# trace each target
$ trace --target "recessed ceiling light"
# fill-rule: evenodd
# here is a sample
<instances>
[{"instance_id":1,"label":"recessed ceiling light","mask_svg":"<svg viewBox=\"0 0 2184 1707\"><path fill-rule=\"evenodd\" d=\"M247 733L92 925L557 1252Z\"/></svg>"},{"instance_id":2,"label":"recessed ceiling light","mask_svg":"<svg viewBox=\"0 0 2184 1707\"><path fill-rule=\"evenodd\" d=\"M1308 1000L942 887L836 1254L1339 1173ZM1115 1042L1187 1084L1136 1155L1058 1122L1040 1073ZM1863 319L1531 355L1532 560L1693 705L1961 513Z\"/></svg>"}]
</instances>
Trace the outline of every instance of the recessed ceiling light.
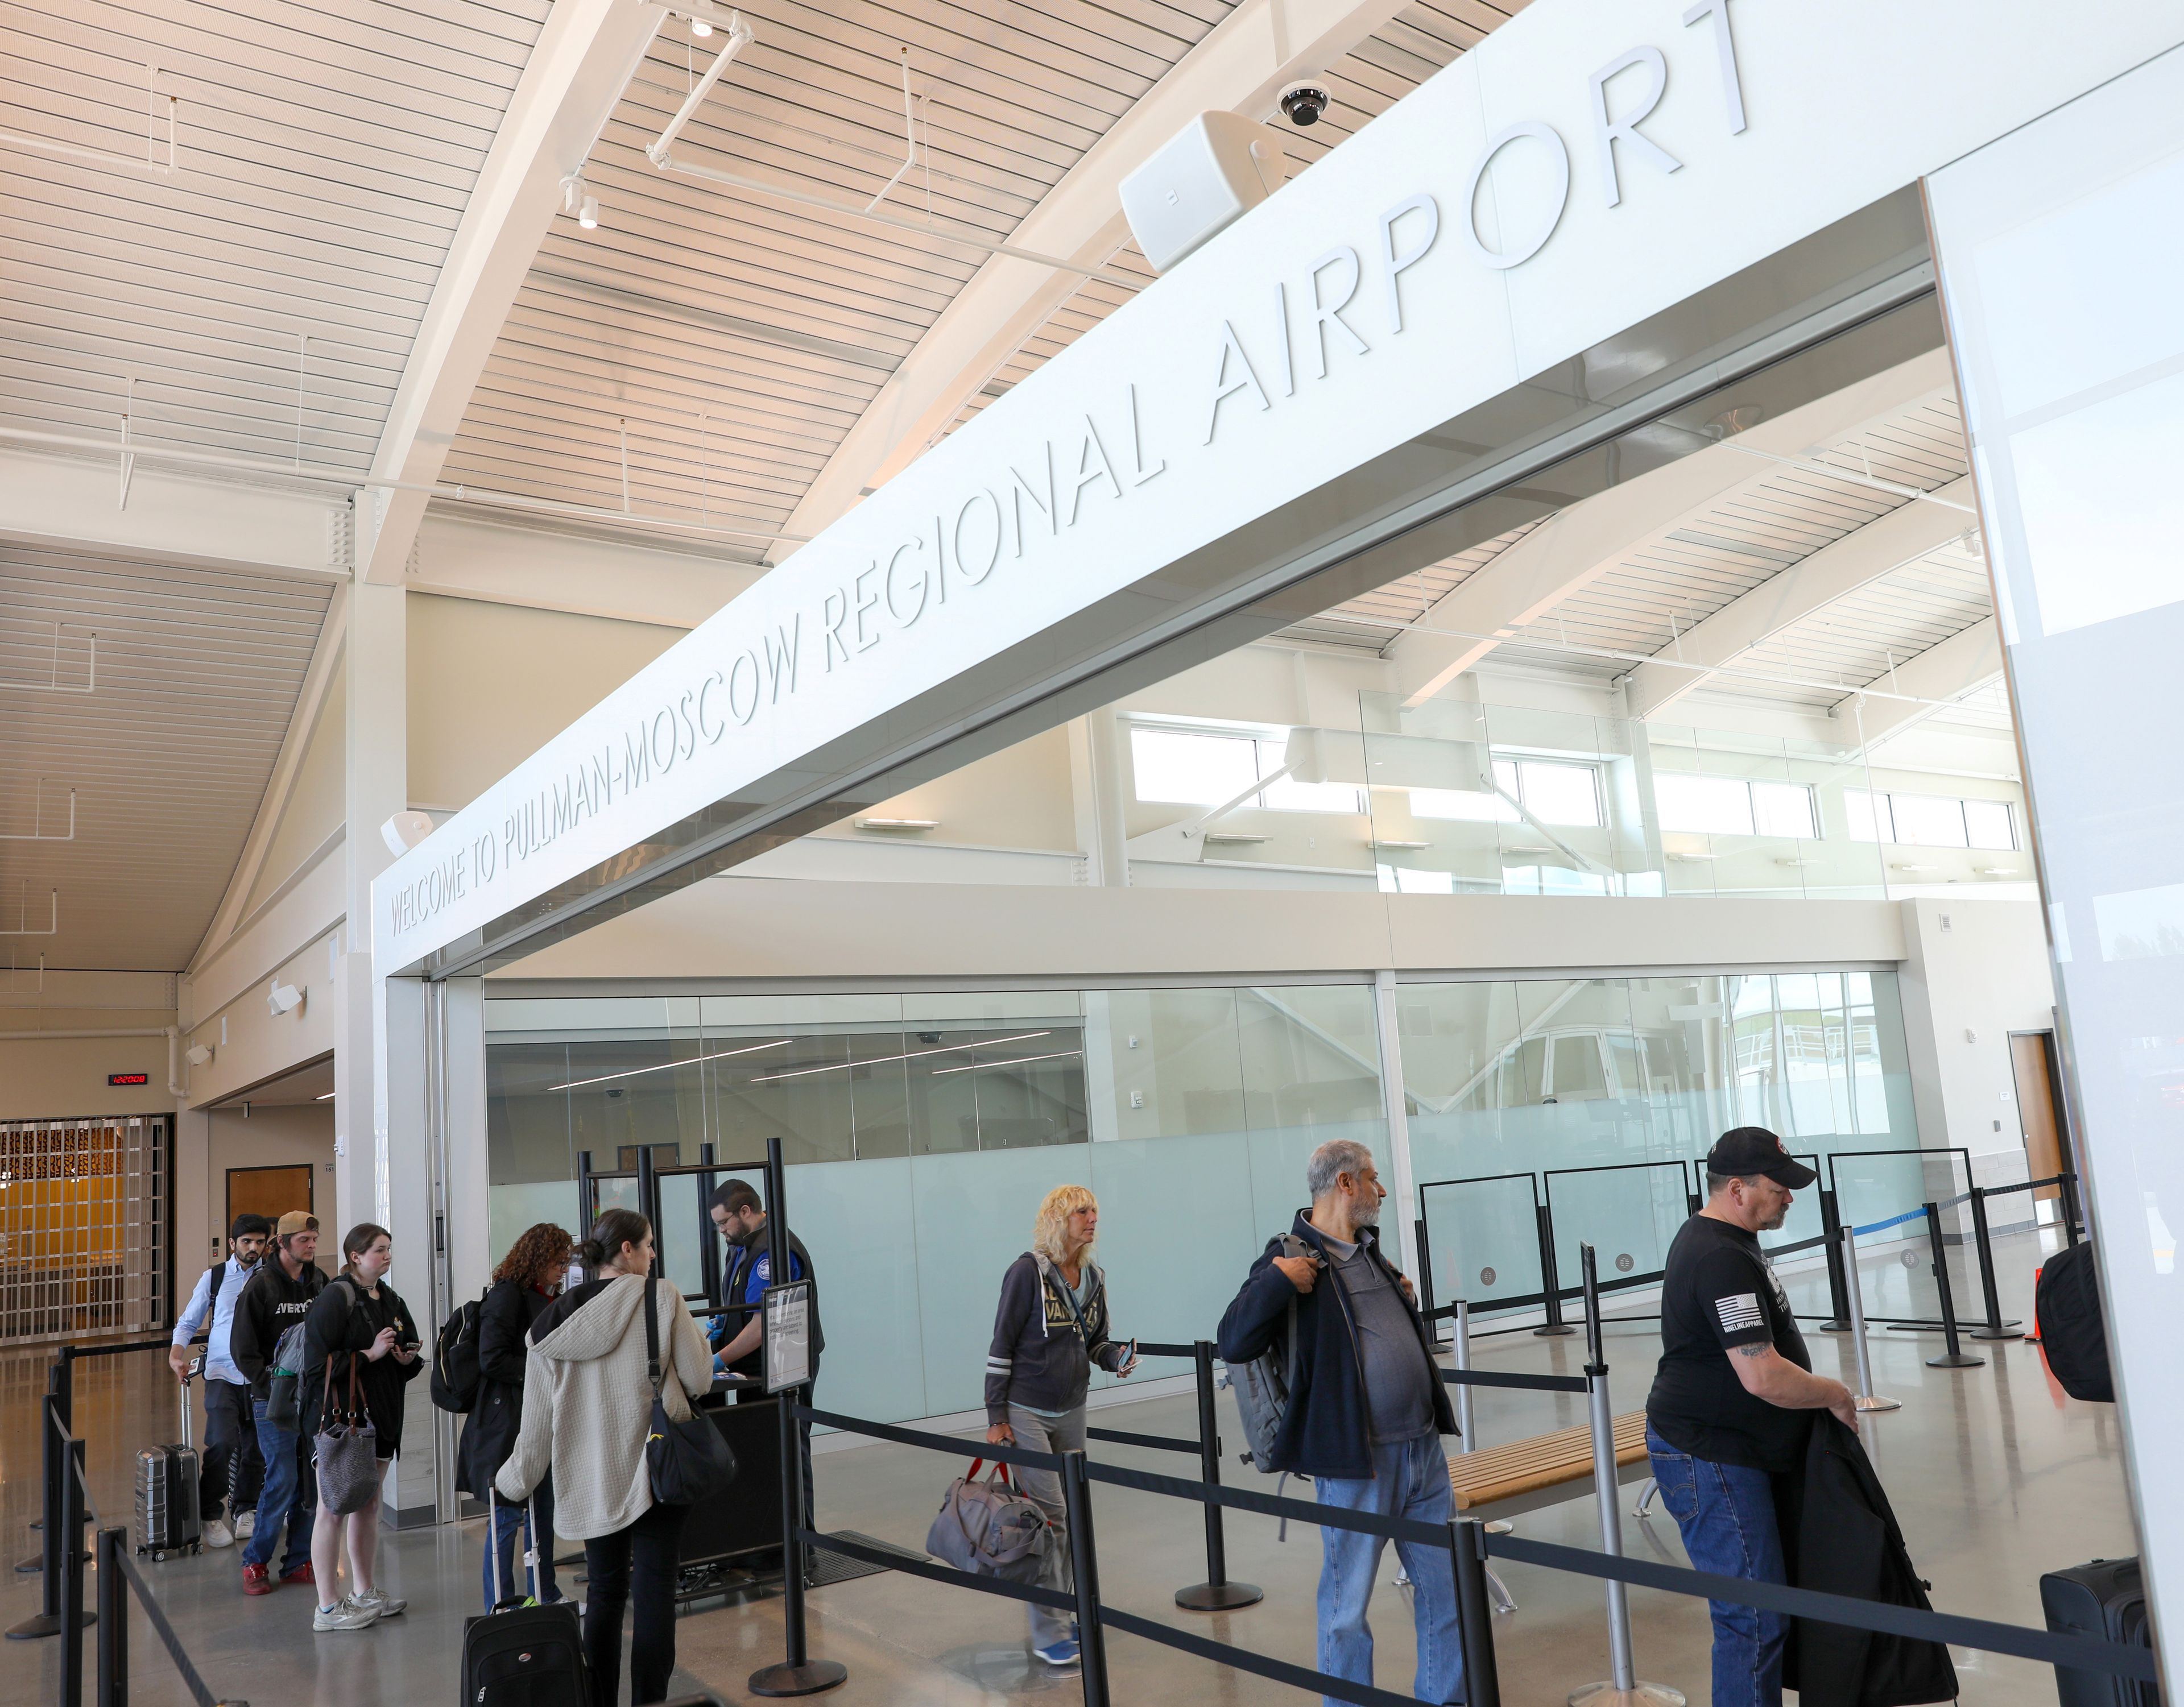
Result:
<instances>
[{"instance_id":1,"label":"recessed ceiling light","mask_svg":"<svg viewBox=\"0 0 2184 1707\"><path fill-rule=\"evenodd\" d=\"M691 33L694 38L701 39L710 38L713 32L713 25L704 17L694 15L690 20Z\"/></svg>"}]
</instances>

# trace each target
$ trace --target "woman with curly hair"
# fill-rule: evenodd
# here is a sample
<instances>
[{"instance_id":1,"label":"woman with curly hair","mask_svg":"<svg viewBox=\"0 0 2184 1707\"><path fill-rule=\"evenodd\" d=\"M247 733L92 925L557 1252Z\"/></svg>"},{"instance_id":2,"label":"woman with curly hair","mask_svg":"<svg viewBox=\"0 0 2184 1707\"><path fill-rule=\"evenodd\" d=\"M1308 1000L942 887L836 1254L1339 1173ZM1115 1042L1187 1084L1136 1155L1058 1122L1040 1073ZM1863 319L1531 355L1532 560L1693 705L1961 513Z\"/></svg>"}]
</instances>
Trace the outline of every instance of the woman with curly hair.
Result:
<instances>
[{"instance_id":1,"label":"woman with curly hair","mask_svg":"<svg viewBox=\"0 0 2184 1707\"><path fill-rule=\"evenodd\" d=\"M479 1314L480 1387L461 1440L457 1486L486 1500L493 1477L512 1450L520 1432L530 1329L559 1295L575 1244L571 1233L557 1225L541 1222L521 1233L495 1270ZM538 1556L538 1598L549 1604L564 1598L554 1582L552 1562L554 1501L550 1475L538 1485L527 1507L501 1504L493 1514L483 1568L483 1596L488 1612L494 1604L494 1554L498 1553L504 1596L528 1593L528 1575L517 1563L515 1542L520 1530Z\"/></svg>"},{"instance_id":2,"label":"woman with curly hair","mask_svg":"<svg viewBox=\"0 0 2184 1707\"><path fill-rule=\"evenodd\" d=\"M1056 1454L1085 1447L1086 1398L1092 1364L1126 1378L1136 1366L1135 1342L1119 1344L1110 1337L1104 1274L1091 1255L1098 1223L1097 1200L1085 1187L1065 1184L1047 1193L1035 1218L1032 1250L1020 1256L1005 1273L984 1382L989 1442ZM1055 1542L1045 1562L1042 1586L1066 1592L1071 1584L1061 1478L1053 1471L1019 1468L1020 1488L1047 1516ZM1040 1604L1028 1605L1033 1653L1043 1664L1059 1669L1079 1663L1077 1632L1065 1614Z\"/></svg>"}]
</instances>

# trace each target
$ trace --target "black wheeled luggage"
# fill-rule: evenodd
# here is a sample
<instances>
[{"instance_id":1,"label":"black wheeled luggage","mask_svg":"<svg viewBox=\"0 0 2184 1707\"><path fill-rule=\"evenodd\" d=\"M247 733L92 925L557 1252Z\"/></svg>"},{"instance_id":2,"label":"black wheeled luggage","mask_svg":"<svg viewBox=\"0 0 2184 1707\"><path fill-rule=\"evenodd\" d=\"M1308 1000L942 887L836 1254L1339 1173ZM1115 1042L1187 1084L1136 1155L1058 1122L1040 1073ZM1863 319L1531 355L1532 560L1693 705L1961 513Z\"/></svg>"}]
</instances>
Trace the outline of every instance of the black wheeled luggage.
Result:
<instances>
[{"instance_id":1,"label":"black wheeled luggage","mask_svg":"<svg viewBox=\"0 0 2184 1707\"><path fill-rule=\"evenodd\" d=\"M2101 1560L2042 1576L2040 1590L2047 1625L2051 1631L2151 1649L2151 1637L2140 1560L2135 1559ZM2158 1686L2106 1673L2057 1667L2056 1678L2061 1707L2161 1707Z\"/></svg>"},{"instance_id":2,"label":"black wheeled luggage","mask_svg":"<svg viewBox=\"0 0 2184 1707\"><path fill-rule=\"evenodd\" d=\"M137 1554L149 1553L157 1563L172 1553L201 1551L202 1527L199 1498L201 1470L199 1455L192 1443L189 1383L180 1382L181 1443L140 1449L135 1467L135 1508Z\"/></svg>"},{"instance_id":3,"label":"black wheeled luggage","mask_svg":"<svg viewBox=\"0 0 2184 1707\"><path fill-rule=\"evenodd\" d=\"M532 1507L532 1600L506 1597L500 1576L497 1541L497 1504L489 1485L487 1542L493 1572L496 1604L493 1612L466 1620L463 1648L461 1707L593 1707L590 1681L581 1639L581 1625L576 1607L566 1601L549 1605L534 1604L538 1582L536 1549L552 1546L552 1536L541 1534Z\"/></svg>"}]
</instances>

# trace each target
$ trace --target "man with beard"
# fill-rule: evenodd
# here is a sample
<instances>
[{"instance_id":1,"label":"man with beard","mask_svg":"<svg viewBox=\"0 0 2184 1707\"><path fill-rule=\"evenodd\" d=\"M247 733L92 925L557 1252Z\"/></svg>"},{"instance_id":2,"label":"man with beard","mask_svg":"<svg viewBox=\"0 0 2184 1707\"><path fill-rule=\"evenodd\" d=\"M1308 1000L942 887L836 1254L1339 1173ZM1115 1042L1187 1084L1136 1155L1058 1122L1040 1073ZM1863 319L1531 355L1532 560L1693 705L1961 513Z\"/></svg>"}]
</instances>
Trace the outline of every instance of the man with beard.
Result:
<instances>
[{"instance_id":1,"label":"man with beard","mask_svg":"<svg viewBox=\"0 0 2184 1707\"><path fill-rule=\"evenodd\" d=\"M1795 1190L1812 1184L1816 1174L1789 1157L1775 1133L1750 1126L1724 1132L1707 1157L1708 1203L1681 1227L1667 1254L1662 1291L1662 1357L1646 1406L1648 1455L1663 1503L1677 1522L1694 1569L1778 1584L1786 1581L1772 1478L1802 1469L1812 1412L1826 1409L1855 1429L1853 1397L1841 1382L1817 1376L1786 1295L1756 1237L1782 1226ZM1732 1603L1713 1602L1713 1699L1717 1707L1780 1707L1786 1616Z\"/></svg>"},{"instance_id":2,"label":"man with beard","mask_svg":"<svg viewBox=\"0 0 2184 1707\"><path fill-rule=\"evenodd\" d=\"M1451 1485L1440 1436L1457 1432L1409 1282L1381 1252L1376 1231L1384 1191L1368 1148L1351 1140L1330 1140L1312 1153L1306 1175L1312 1205L1296 1215L1290 1233L1271 1241L1220 1324L1218 1353L1234 1365L1273 1352L1287 1357L1290 1323L1295 1321L1296 1376L1274 1445L1274 1469L1312 1476L1318 1504L1445 1526L1451 1516ZM1318 1603L1318 1667L1323 1673L1369 1685L1373 1681L1373 1638L1367 1615L1384 1537L1324 1526ZM1397 1541L1396 1547L1412 1583L1417 1642L1416 1699L1436 1704L1463 1701L1463 1666L1449 1549Z\"/></svg>"},{"instance_id":3,"label":"man with beard","mask_svg":"<svg viewBox=\"0 0 2184 1707\"><path fill-rule=\"evenodd\" d=\"M203 1274L175 1326L169 1361L179 1380L187 1382L194 1361L190 1343L202 1327L207 1333L203 1359L205 1427L199 1493L203 1544L217 1549L250 1537L265 1468L252 1416L250 1381L232 1361L231 1337L236 1304L262 1256L273 1225L266 1217L247 1212L236 1216L230 1229L230 1256ZM234 1523L222 1521L231 1494Z\"/></svg>"}]
</instances>

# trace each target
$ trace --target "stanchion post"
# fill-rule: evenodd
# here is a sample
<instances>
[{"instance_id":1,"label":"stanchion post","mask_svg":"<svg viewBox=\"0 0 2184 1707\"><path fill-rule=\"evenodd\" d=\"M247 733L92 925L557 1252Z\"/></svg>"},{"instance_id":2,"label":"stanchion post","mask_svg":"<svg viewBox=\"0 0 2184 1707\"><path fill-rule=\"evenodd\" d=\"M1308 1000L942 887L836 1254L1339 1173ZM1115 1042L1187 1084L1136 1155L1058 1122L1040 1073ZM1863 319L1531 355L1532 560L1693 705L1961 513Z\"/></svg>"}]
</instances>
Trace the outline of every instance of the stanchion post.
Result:
<instances>
[{"instance_id":1,"label":"stanchion post","mask_svg":"<svg viewBox=\"0 0 2184 1707\"><path fill-rule=\"evenodd\" d=\"M52 1561L44 1534L49 1530L58 1484L55 1470L58 1437L49 1428L41 1452L42 1481L41 1518L31 1522L29 1527L40 1533L38 1549L17 1563L14 1568L18 1574L44 1573L50 1582ZM61 1365L57 1358L49 1366L46 1402L49 1402L58 1394ZM42 1606L42 1613L53 1613L56 1608L50 1604ZM39 1409L42 1420L46 1413L46 1404L42 1402Z\"/></svg>"},{"instance_id":2,"label":"stanchion post","mask_svg":"<svg viewBox=\"0 0 2184 1707\"><path fill-rule=\"evenodd\" d=\"M1856 1262L1855 1227L1846 1225L1841 1231L1841 1246L1858 1388L1854 1396L1854 1407L1860 1414L1901 1410L1901 1401L1875 1395L1862 1299L1862 1288Z\"/></svg>"},{"instance_id":3,"label":"stanchion post","mask_svg":"<svg viewBox=\"0 0 2184 1707\"><path fill-rule=\"evenodd\" d=\"M1992 1244L1986 1188L1974 1187L1970 1199L1978 1259L1986 1321L1970 1332L1972 1337L1997 1341L2022 1337L2022 1331L2005 1324L2002 1315Z\"/></svg>"},{"instance_id":4,"label":"stanchion post","mask_svg":"<svg viewBox=\"0 0 2184 1707\"><path fill-rule=\"evenodd\" d=\"M2074 1246L2081 1241L2081 1220L2077 1191L2078 1177L2073 1170L2060 1170L2057 1176L2061 1193L2066 1242Z\"/></svg>"},{"instance_id":5,"label":"stanchion post","mask_svg":"<svg viewBox=\"0 0 2184 1707\"><path fill-rule=\"evenodd\" d=\"M1604 1353L1595 1248L1590 1244L1580 1245L1588 1362L1586 1368L1594 1474L1603 1553L1614 1559L1622 1557L1618 1469L1613 1437L1613 1418ZM1606 1584L1611 1666L1610 1679L1580 1688L1568 1696L1569 1707L1686 1707L1684 1694L1666 1686L1641 1682L1635 1679L1626 1584L1611 1578Z\"/></svg>"},{"instance_id":6,"label":"stanchion post","mask_svg":"<svg viewBox=\"0 0 2184 1707\"><path fill-rule=\"evenodd\" d=\"M1841 1243L1842 1227L1837 1196L1833 1190L1824 1187L1819 1194L1826 1271L1830 1294L1830 1319L1819 1326L1821 1332L1842 1332L1850 1331L1849 1310Z\"/></svg>"},{"instance_id":7,"label":"stanchion post","mask_svg":"<svg viewBox=\"0 0 2184 1707\"><path fill-rule=\"evenodd\" d=\"M1204 1506L1207 1568L1207 1581L1175 1592L1174 1601L1182 1609L1202 1611L1233 1610L1256 1604L1264 1599L1264 1590L1251 1583L1231 1582L1227 1579L1223 1507L1208 1500ZM1201 1480L1208 1487L1219 1486L1221 1449L1213 1370L1215 1346L1203 1338L1194 1343Z\"/></svg>"},{"instance_id":8,"label":"stanchion post","mask_svg":"<svg viewBox=\"0 0 2184 1707\"><path fill-rule=\"evenodd\" d=\"M98 1535L98 1622L95 1699L98 1707L129 1707L128 1588L121 1562L128 1544L128 1530L115 1526L100 1530Z\"/></svg>"},{"instance_id":9,"label":"stanchion post","mask_svg":"<svg viewBox=\"0 0 2184 1707\"><path fill-rule=\"evenodd\" d=\"M1085 1471L1086 1455L1081 1448L1063 1453L1062 1482L1077 1612L1083 1695L1085 1707L1110 1707L1109 1683L1101 1624L1096 1551L1093 1526L1089 1479Z\"/></svg>"},{"instance_id":10,"label":"stanchion post","mask_svg":"<svg viewBox=\"0 0 2184 1707\"><path fill-rule=\"evenodd\" d=\"M41 1610L6 1630L8 1640L31 1640L53 1635L60 1630L60 1601L65 1528L60 1519L65 1479L67 1437L59 1424L58 1371L61 1366L57 1359L49 1377L49 1389L40 1407L42 1443L42 1559Z\"/></svg>"},{"instance_id":11,"label":"stanchion post","mask_svg":"<svg viewBox=\"0 0 2184 1707\"><path fill-rule=\"evenodd\" d=\"M799 1533L805 1525L800 1431L791 1408L809 1388L786 1388L777 1395L780 1443L784 1579L783 1619L786 1654L783 1661L754 1671L747 1684L752 1693L766 1697L797 1697L821 1693L846 1682L847 1669L838 1662L808 1657L805 1599L805 1548ZM765 1174L770 1271L773 1280L785 1282L792 1275L782 1143L777 1136L767 1139Z\"/></svg>"},{"instance_id":12,"label":"stanchion post","mask_svg":"<svg viewBox=\"0 0 2184 1707\"><path fill-rule=\"evenodd\" d=\"M1953 1288L1946 1259L1945 1245L1936 1204L1930 1201L1924 1205L1931 1256L1935 1270L1947 1346L1944 1355L1926 1359L1928 1366L1940 1368L1965 1368L1984 1366L1985 1359L1963 1352L1953 1305Z\"/></svg>"},{"instance_id":13,"label":"stanchion post","mask_svg":"<svg viewBox=\"0 0 2184 1707\"><path fill-rule=\"evenodd\" d=\"M84 1576L81 1530L86 1520L81 1476L85 1467L85 1448L82 1441L69 1441L64 1467L61 1513L65 1552L60 1584L60 1631L63 1639L60 1667L60 1698L62 1707L82 1707L84 1677Z\"/></svg>"},{"instance_id":14,"label":"stanchion post","mask_svg":"<svg viewBox=\"0 0 2184 1707\"><path fill-rule=\"evenodd\" d=\"M597 1186L593 1176L592 1152L587 1149L578 1152L577 1161L577 1183L580 1236L588 1237L590 1228L598 1217Z\"/></svg>"},{"instance_id":15,"label":"stanchion post","mask_svg":"<svg viewBox=\"0 0 2184 1707\"><path fill-rule=\"evenodd\" d=\"M1455 1383L1455 1407L1459 1432L1459 1452L1468 1454L1476 1449L1473 1390L1469 1382ZM1459 1299L1454 1303L1453 1367L1458 1371L1468 1371L1472 1367L1468 1300Z\"/></svg>"},{"instance_id":16,"label":"stanchion post","mask_svg":"<svg viewBox=\"0 0 2184 1707\"><path fill-rule=\"evenodd\" d=\"M649 1143L640 1143L637 1147L636 1166L638 1211L658 1230L661 1221L655 1162Z\"/></svg>"},{"instance_id":17,"label":"stanchion post","mask_svg":"<svg viewBox=\"0 0 2184 1707\"><path fill-rule=\"evenodd\" d=\"M1563 1336L1574 1332L1563 1320L1556 1260L1551 1208L1543 1202L1535 1209L1546 1317L1546 1323L1535 1332L1536 1337Z\"/></svg>"},{"instance_id":18,"label":"stanchion post","mask_svg":"<svg viewBox=\"0 0 2184 1707\"><path fill-rule=\"evenodd\" d=\"M1468 1707L1500 1707L1499 1682L1488 1582L1485 1535L1483 1525L1475 1520L1451 1519L1450 1538L1462 1654L1465 1698Z\"/></svg>"}]
</instances>

